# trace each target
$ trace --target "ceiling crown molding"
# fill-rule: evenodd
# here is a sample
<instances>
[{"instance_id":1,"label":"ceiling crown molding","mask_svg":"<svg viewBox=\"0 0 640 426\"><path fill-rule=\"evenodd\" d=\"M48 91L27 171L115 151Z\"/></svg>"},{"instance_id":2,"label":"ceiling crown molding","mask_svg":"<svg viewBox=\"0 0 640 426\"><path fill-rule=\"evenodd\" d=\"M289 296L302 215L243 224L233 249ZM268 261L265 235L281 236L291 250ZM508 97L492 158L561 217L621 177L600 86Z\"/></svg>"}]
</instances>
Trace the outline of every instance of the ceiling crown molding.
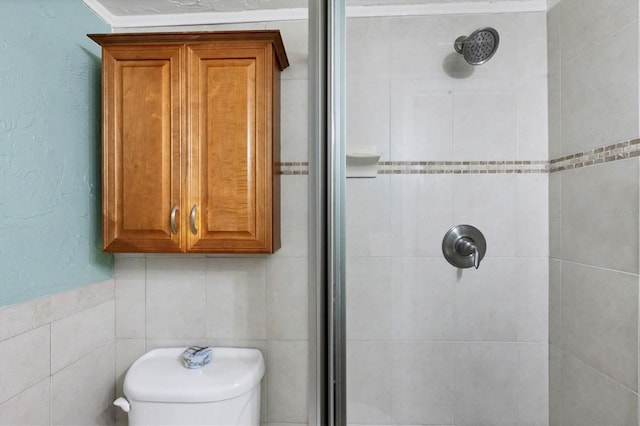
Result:
<instances>
[{"instance_id":1,"label":"ceiling crown molding","mask_svg":"<svg viewBox=\"0 0 640 426\"><path fill-rule=\"evenodd\" d=\"M208 12L165 14L131 15L114 15L98 0L83 0L83 2L113 28L205 25L262 22L300 20L307 20L308 12L306 8L249 10L233 12ZM368 17L420 16L463 14L486 14L505 13L542 12L547 10L547 0L505 0L501 1L490 0L481 2L470 1L466 2L395 5L346 6L346 16L351 18Z\"/></svg>"}]
</instances>

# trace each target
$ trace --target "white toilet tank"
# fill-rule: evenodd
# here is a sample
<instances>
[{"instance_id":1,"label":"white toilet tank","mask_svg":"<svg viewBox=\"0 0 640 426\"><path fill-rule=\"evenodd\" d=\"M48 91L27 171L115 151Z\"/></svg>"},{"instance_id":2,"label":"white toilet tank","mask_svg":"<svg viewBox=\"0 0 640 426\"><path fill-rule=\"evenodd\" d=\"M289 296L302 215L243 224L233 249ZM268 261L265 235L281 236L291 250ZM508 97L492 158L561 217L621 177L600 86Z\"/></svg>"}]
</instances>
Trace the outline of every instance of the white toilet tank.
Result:
<instances>
[{"instance_id":1,"label":"white toilet tank","mask_svg":"<svg viewBox=\"0 0 640 426\"><path fill-rule=\"evenodd\" d=\"M262 353L258 349L238 348L213 348L212 359L208 365L197 369L187 369L182 365L181 354L187 348L164 348L150 351L136 361L127 372L124 382L124 391L127 401L115 402L128 412L130 426L155 425L260 425L260 383L265 371Z\"/></svg>"}]
</instances>

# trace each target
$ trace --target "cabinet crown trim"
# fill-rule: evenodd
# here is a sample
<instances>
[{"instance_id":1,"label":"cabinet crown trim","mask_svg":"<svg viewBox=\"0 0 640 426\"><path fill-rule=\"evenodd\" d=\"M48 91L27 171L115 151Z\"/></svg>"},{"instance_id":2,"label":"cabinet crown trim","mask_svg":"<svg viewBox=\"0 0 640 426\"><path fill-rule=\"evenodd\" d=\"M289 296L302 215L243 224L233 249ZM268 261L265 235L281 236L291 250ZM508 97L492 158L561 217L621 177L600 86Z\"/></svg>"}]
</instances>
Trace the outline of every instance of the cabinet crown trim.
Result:
<instances>
[{"instance_id":1,"label":"cabinet crown trim","mask_svg":"<svg viewBox=\"0 0 640 426\"><path fill-rule=\"evenodd\" d=\"M289 62L286 53L281 35L279 30L239 30L237 31L173 32L129 33L90 34L86 35L101 46L136 44L146 44L150 45L155 44L192 44L218 42L246 42L251 41L268 42L273 45L279 68L281 71L289 66Z\"/></svg>"}]
</instances>

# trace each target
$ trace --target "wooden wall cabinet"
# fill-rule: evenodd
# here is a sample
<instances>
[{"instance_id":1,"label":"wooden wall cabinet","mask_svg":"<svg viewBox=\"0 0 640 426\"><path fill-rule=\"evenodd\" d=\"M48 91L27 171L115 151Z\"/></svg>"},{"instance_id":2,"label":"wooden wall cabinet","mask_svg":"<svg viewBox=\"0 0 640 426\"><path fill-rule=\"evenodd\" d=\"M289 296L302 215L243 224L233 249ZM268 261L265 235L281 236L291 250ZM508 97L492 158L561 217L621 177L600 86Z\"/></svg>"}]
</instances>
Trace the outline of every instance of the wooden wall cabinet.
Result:
<instances>
[{"instance_id":1,"label":"wooden wall cabinet","mask_svg":"<svg viewBox=\"0 0 640 426\"><path fill-rule=\"evenodd\" d=\"M93 34L88 36L103 47L103 247L108 252L272 253L280 247L280 196L279 173L280 72L289 65L279 31L230 31L224 32L112 34Z\"/></svg>"}]
</instances>

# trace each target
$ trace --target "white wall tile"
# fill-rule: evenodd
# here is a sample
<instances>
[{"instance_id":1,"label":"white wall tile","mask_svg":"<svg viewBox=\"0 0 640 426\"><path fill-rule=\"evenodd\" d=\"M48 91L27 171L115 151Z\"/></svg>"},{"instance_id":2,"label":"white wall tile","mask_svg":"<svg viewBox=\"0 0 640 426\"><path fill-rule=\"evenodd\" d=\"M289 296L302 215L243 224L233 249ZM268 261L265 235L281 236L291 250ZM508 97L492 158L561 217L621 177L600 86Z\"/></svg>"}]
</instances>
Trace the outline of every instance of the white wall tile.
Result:
<instances>
[{"instance_id":1,"label":"white wall tile","mask_svg":"<svg viewBox=\"0 0 640 426\"><path fill-rule=\"evenodd\" d=\"M393 309L392 317L393 327L392 331L394 340L446 341L455 339L455 324L454 319L455 303L455 289L456 269L452 267L442 259L408 257L391 260L391 291L392 295L391 304L376 306L380 309ZM357 303L348 298L348 304ZM349 316L348 321L353 319Z\"/></svg>"},{"instance_id":2,"label":"white wall tile","mask_svg":"<svg viewBox=\"0 0 640 426\"><path fill-rule=\"evenodd\" d=\"M386 341L375 342L371 341L363 342L349 341L347 347L347 407L347 423L352 424L360 424L377 425L392 424L392 396L391 343Z\"/></svg>"},{"instance_id":3,"label":"white wall tile","mask_svg":"<svg viewBox=\"0 0 640 426\"><path fill-rule=\"evenodd\" d=\"M549 265L549 342L561 349L562 335L562 261L550 258Z\"/></svg>"},{"instance_id":4,"label":"white wall tile","mask_svg":"<svg viewBox=\"0 0 640 426\"><path fill-rule=\"evenodd\" d=\"M530 343L517 345L519 349L518 358L518 424L523 425L545 425L549 424L549 346L547 342L540 343Z\"/></svg>"},{"instance_id":5,"label":"white wall tile","mask_svg":"<svg viewBox=\"0 0 640 426\"><path fill-rule=\"evenodd\" d=\"M547 65L549 74L556 74L560 72L561 60L561 35L562 13L562 6L558 4L556 6L549 8L546 15L547 19L546 27L547 31Z\"/></svg>"},{"instance_id":6,"label":"white wall tile","mask_svg":"<svg viewBox=\"0 0 640 426\"><path fill-rule=\"evenodd\" d=\"M0 308L0 341L4 340L22 333L31 330L33 321L33 301L7 306Z\"/></svg>"},{"instance_id":7,"label":"white wall tile","mask_svg":"<svg viewBox=\"0 0 640 426\"><path fill-rule=\"evenodd\" d=\"M115 254L114 273L114 281L120 281L129 280L136 281L144 281L146 278L146 260L144 254L137 255L121 254Z\"/></svg>"},{"instance_id":8,"label":"white wall tile","mask_svg":"<svg viewBox=\"0 0 640 426\"><path fill-rule=\"evenodd\" d=\"M377 339L390 340L392 331L392 315L390 302L392 293L391 286L390 258L365 258L347 257L346 276L346 298L348 302L346 308L347 321L346 328L347 338L361 340Z\"/></svg>"},{"instance_id":9,"label":"white wall tile","mask_svg":"<svg viewBox=\"0 0 640 426\"><path fill-rule=\"evenodd\" d=\"M98 283L85 286L68 291L37 299L34 300L34 309L33 328L38 327L77 313L89 308L114 299L115 289L114 279L110 279Z\"/></svg>"},{"instance_id":10,"label":"white wall tile","mask_svg":"<svg viewBox=\"0 0 640 426\"><path fill-rule=\"evenodd\" d=\"M51 424L51 381L48 376L46 379L11 399L0 405L0 425L5 426L16 426L20 425L29 426L43 426Z\"/></svg>"},{"instance_id":11,"label":"white wall tile","mask_svg":"<svg viewBox=\"0 0 640 426\"><path fill-rule=\"evenodd\" d=\"M114 342L98 349L53 375L51 379L52 409L52 423L56 425L110 425L114 423L114 417L115 409L112 404L115 398L114 387L115 367Z\"/></svg>"},{"instance_id":12,"label":"white wall tile","mask_svg":"<svg viewBox=\"0 0 640 426\"><path fill-rule=\"evenodd\" d=\"M357 79L348 79L346 83L346 149L347 153L351 152L359 146L367 145L374 146L382 161L389 158L390 112L390 83L388 79Z\"/></svg>"},{"instance_id":13,"label":"white wall tile","mask_svg":"<svg viewBox=\"0 0 640 426\"><path fill-rule=\"evenodd\" d=\"M454 184L458 177L444 174L417 174L413 175L390 175L390 192L391 256L399 256L442 257L441 243L446 231L456 224L452 222Z\"/></svg>"},{"instance_id":14,"label":"white wall tile","mask_svg":"<svg viewBox=\"0 0 640 426\"><path fill-rule=\"evenodd\" d=\"M638 273L638 228L639 224L637 214L639 202L638 158L613 162L562 172L562 228L563 258L566 260L634 273Z\"/></svg>"},{"instance_id":15,"label":"white wall tile","mask_svg":"<svg viewBox=\"0 0 640 426\"><path fill-rule=\"evenodd\" d=\"M638 137L638 48L638 26L637 22L603 41L608 48L598 48L598 55L582 55L562 62L562 147L564 155ZM565 48L563 43L563 53L575 47ZM595 3L591 0L587 4Z\"/></svg>"},{"instance_id":16,"label":"white wall tile","mask_svg":"<svg viewBox=\"0 0 640 426\"><path fill-rule=\"evenodd\" d=\"M56 372L79 359L98 348L105 345L113 340L115 336L114 327L115 321L114 302L110 301L54 322L51 325L51 367L52 373Z\"/></svg>"},{"instance_id":17,"label":"white wall tile","mask_svg":"<svg viewBox=\"0 0 640 426\"><path fill-rule=\"evenodd\" d=\"M308 418L307 400L308 390L308 342L294 341L269 341L268 348L267 368L268 374L268 413L267 422L305 422Z\"/></svg>"},{"instance_id":18,"label":"white wall tile","mask_svg":"<svg viewBox=\"0 0 640 426\"><path fill-rule=\"evenodd\" d=\"M549 176L549 227L548 231L549 243L549 254L550 258L558 259L562 258L562 179L563 173L551 173Z\"/></svg>"},{"instance_id":19,"label":"white wall tile","mask_svg":"<svg viewBox=\"0 0 640 426\"><path fill-rule=\"evenodd\" d=\"M208 344L208 339L204 338L149 338L145 340L146 348L146 352L158 348L162 348L179 347L186 348L190 346L197 345L202 346Z\"/></svg>"},{"instance_id":20,"label":"white wall tile","mask_svg":"<svg viewBox=\"0 0 640 426\"><path fill-rule=\"evenodd\" d=\"M303 175L297 175L293 176L281 176L281 240L282 238L281 248L272 256L281 257L306 257L308 250L308 177Z\"/></svg>"},{"instance_id":21,"label":"white wall tile","mask_svg":"<svg viewBox=\"0 0 640 426\"><path fill-rule=\"evenodd\" d=\"M507 88L502 90L493 91L483 90L455 92L453 96L453 106L454 110L453 123L454 150L453 159L458 160L510 160L517 157L518 118L517 111L517 95L514 89Z\"/></svg>"},{"instance_id":22,"label":"white wall tile","mask_svg":"<svg viewBox=\"0 0 640 426\"><path fill-rule=\"evenodd\" d=\"M562 116L562 102L561 75L559 71L548 76L547 80L548 90L547 94L548 100L548 127L549 141L548 150L549 154L548 159L554 159L563 156L565 151L562 146L562 129L563 125Z\"/></svg>"},{"instance_id":23,"label":"white wall tile","mask_svg":"<svg viewBox=\"0 0 640 426\"><path fill-rule=\"evenodd\" d=\"M345 195L346 223L346 248L347 256L387 256L391 255L390 242L394 236L390 224L391 206L389 202L390 198L390 175L379 175L373 179L360 179L356 178L347 180Z\"/></svg>"},{"instance_id":24,"label":"white wall tile","mask_svg":"<svg viewBox=\"0 0 640 426\"><path fill-rule=\"evenodd\" d=\"M146 347L145 339L116 339L115 344L115 368L116 390L117 396L122 396L123 389L122 388L123 383L126 373L131 365L139 358L147 352Z\"/></svg>"},{"instance_id":25,"label":"white wall tile","mask_svg":"<svg viewBox=\"0 0 640 426\"><path fill-rule=\"evenodd\" d=\"M308 89L307 80L299 79L295 80L290 79L281 81L281 122L280 126L281 136L281 149L280 160L283 162L294 162L307 161L308 157Z\"/></svg>"},{"instance_id":26,"label":"white wall tile","mask_svg":"<svg viewBox=\"0 0 640 426\"><path fill-rule=\"evenodd\" d=\"M213 338L263 339L266 335L266 260L262 258L208 258L207 262L206 287L206 336Z\"/></svg>"},{"instance_id":27,"label":"white wall tile","mask_svg":"<svg viewBox=\"0 0 640 426\"><path fill-rule=\"evenodd\" d=\"M391 20L387 18L353 18L346 21L346 74L348 78L371 78L388 79L390 71Z\"/></svg>"},{"instance_id":28,"label":"white wall tile","mask_svg":"<svg viewBox=\"0 0 640 426\"><path fill-rule=\"evenodd\" d=\"M517 251L517 233L518 225L516 211L516 181L513 175L501 174L493 174L473 175L457 175L453 185L453 205L452 226L459 224L470 224L479 229L484 235L487 242L487 251L486 256L491 257L515 256Z\"/></svg>"},{"instance_id":29,"label":"white wall tile","mask_svg":"<svg viewBox=\"0 0 640 426\"><path fill-rule=\"evenodd\" d=\"M412 342L397 342L392 344L392 407L394 424L454 424L455 386L455 366L454 345L450 343Z\"/></svg>"},{"instance_id":30,"label":"white wall tile","mask_svg":"<svg viewBox=\"0 0 640 426\"><path fill-rule=\"evenodd\" d=\"M455 379L457 396L455 410L455 425L494 425L517 424L518 420L518 374L519 370L518 359L520 344L506 343L460 343L455 345Z\"/></svg>"},{"instance_id":31,"label":"white wall tile","mask_svg":"<svg viewBox=\"0 0 640 426\"><path fill-rule=\"evenodd\" d=\"M3 402L17 395L50 376L50 326L46 325L0 342L0 402Z\"/></svg>"},{"instance_id":32,"label":"white wall tile","mask_svg":"<svg viewBox=\"0 0 640 426\"><path fill-rule=\"evenodd\" d=\"M519 73L521 76L545 78L548 70L547 65L547 13L543 12L533 12L531 13L521 13L515 14L515 19L518 29L517 38L518 36L517 61Z\"/></svg>"},{"instance_id":33,"label":"white wall tile","mask_svg":"<svg viewBox=\"0 0 640 426\"><path fill-rule=\"evenodd\" d=\"M638 276L566 262L562 266L562 350L578 358L633 390L638 390Z\"/></svg>"},{"instance_id":34,"label":"white wall tile","mask_svg":"<svg viewBox=\"0 0 640 426\"><path fill-rule=\"evenodd\" d=\"M556 345L549 345L549 417L549 424L553 426L562 425L562 409L561 405L562 397L562 352Z\"/></svg>"},{"instance_id":35,"label":"white wall tile","mask_svg":"<svg viewBox=\"0 0 640 426\"><path fill-rule=\"evenodd\" d=\"M115 396L116 398L124 395L123 390L123 384L127 370L134 362L146 352L146 344L145 339L115 339ZM128 423L128 415L122 410L116 407L115 412L116 425L126 426Z\"/></svg>"},{"instance_id":36,"label":"white wall tile","mask_svg":"<svg viewBox=\"0 0 640 426\"><path fill-rule=\"evenodd\" d=\"M572 356L563 354L561 370L562 376L561 380L562 386L561 396L562 412L561 425L598 426L604 425L619 426L637 425L637 411L638 407L637 394L590 367Z\"/></svg>"},{"instance_id":37,"label":"white wall tile","mask_svg":"<svg viewBox=\"0 0 640 426\"><path fill-rule=\"evenodd\" d=\"M512 176L515 180L517 229L517 255L525 257L549 257L549 174L538 173L540 174L524 174Z\"/></svg>"},{"instance_id":38,"label":"white wall tile","mask_svg":"<svg viewBox=\"0 0 640 426\"><path fill-rule=\"evenodd\" d=\"M308 336L308 303L308 271L306 258L272 258L267 260L267 335L268 339L292 340L306 340Z\"/></svg>"},{"instance_id":39,"label":"white wall tile","mask_svg":"<svg viewBox=\"0 0 640 426\"><path fill-rule=\"evenodd\" d=\"M518 333L518 341L533 342L549 342L549 262L548 258L518 258L516 281L518 285Z\"/></svg>"},{"instance_id":40,"label":"white wall tile","mask_svg":"<svg viewBox=\"0 0 640 426\"><path fill-rule=\"evenodd\" d=\"M638 20L638 3L633 0L563 0L561 4L562 12L562 24L561 28L562 48L563 59L569 59L579 56L588 56L584 53L590 51L594 45L601 43L605 38L616 33L622 28Z\"/></svg>"},{"instance_id":41,"label":"white wall tile","mask_svg":"<svg viewBox=\"0 0 640 426\"><path fill-rule=\"evenodd\" d=\"M163 257L148 257L147 264L146 313L147 317L146 334L147 338L194 338L205 337L205 304L206 258L196 257Z\"/></svg>"},{"instance_id":42,"label":"white wall tile","mask_svg":"<svg viewBox=\"0 0 640 426\"><path fill-rule=\"evenodd\" d=\"M426 16L422 17L391 18L390 62L392 78L439 78L448 77L443 68L443 61L451 54L459 55L454 51L453 43L454 39L449 17L433 16Z\"/></svg>"},{"instance_id":43,"label":"white wall tile","mask_svg":"<svg viewBox=\"0 0 640 426\"><path fill-rule=\"evenodd\" d=\"M518 280L518 259L484 258L478 270L472 268L461 270L455 282L455 340L468 341L516 341L519 327L518 296L519 287Z\"/></svg>"},{"instance_id":44,"label":"white wall tile","mask_svg":"<svg viewBox=\"0 0 640 426\"><path fill-rule=\"evenodd\" d=\"M116 256L115 269L115 301L116 317L115 328L116 336L120 338L144 338L146 333L146 312L145 308L146 288L146 258L133 258Z\"/></svg>"},{"instance_id":45,"label":"white wall tile","mask_svg":"<svg viewBox=\"0 0 640 426\"><path fill-rule=\"evenodd\" d=\"M450 80L399 79L391 81L390 103L390 158L394 161L426 161L449 160L453 157L453 107L452 84Z\"/></svg>"},{"instance_id":46,"label":"white wall tile","mask_svg":"<svg viewBox=\"0 0 640 426\"><path fill-rule=\"evenodd\" d=\"M517 159L521 160L545 160L549 159L548 148L549 123L547 78L546 75L534 78L527 78L518 86L517 129L518 153Z\"/></svg>"}]
</instances>

